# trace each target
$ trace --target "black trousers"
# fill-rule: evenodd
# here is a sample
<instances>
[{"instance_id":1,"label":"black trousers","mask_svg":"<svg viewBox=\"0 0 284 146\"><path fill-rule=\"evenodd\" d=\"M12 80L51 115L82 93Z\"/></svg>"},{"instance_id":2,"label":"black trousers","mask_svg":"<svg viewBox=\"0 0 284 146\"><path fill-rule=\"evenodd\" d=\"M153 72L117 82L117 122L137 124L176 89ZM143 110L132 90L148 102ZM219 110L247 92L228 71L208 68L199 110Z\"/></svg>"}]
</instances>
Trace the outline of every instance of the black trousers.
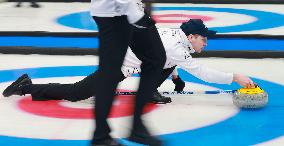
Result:
<instances>
[{"instance_id":1,"label":"black trousers","mask_svg":"<svg viewBox=\"0 0 284 146\"><path fill-rule=\"evenodd\" d=\"M93 92L96 93L98 88L96 87L100 86L97 82L99 76L97 76L97 71L96 71L82 80L73 84L62 84L58 83L40 84L32 84L24 87L23 89L23 93L26 94L31 94L32 96L32 100L36 101L57 100L63 100L61 99L67 100L72 102L76 102L82 100L84 100L93 96ZM162 74L158 80L158 83L156 89L166 80L173 71L174 70L176 66L167 69L163 69L163 70ZM93 86L93 90L89 90L86 88L82 88L82 86L86 84L90 79L94 82ZM121 71L119 81L123 81L125 78Z\"/></svg>"},{"instance_id":2,"label":"black trousers","mask_svg":"<svg viewBox=\"0 0 284 146\"><path fill-rule=\"evenodd\" d=\"M158 83L158 80L162 72L162 68L164 65L166 58L165 51L156 27L153 25L140 29L136 28L128 23L126 16L119 16L117 17L93 17L97 24L99 29L99 41L100 45L99 52L99 69L94 73L88 76L81 81L71 85L46 85L49 87L44 87L40 89L34 85L30 85L30 89L25 89L38 99L42 98L41 95L48 96L54 98L67 98L96 96L95 108L96 122L96 128L93 137L94 141L108 137L110 132L110 128L107 122L107 118L110 111L117 85L121 79L121 68L128 46L131 46L133 51L138 58L142 61L139 87L136 99L134 113L132 133L138 131L143 132L140 127L144 127L141 116L143 108L147 102L149 102ZM36 95L36 92L41 93Z\"/></svg>"}]
</instances>

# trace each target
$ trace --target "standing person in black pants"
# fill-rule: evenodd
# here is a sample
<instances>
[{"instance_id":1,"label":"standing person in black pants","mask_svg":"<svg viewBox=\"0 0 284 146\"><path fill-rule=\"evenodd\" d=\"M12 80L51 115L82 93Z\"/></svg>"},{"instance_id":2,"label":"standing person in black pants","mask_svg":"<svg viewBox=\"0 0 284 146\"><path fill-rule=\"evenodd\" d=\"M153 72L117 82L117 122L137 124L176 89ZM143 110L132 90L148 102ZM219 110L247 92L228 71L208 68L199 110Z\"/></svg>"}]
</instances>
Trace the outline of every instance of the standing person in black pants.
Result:
<instances>
[{"instance_id":1,"label":"standing person in black pants","mask_svg":"<svg viewBox=\"0 0 284 146\"><path fill-rule=\"evenodd\" d=\"M107 122L107 118L111 108L116 87L121 79L121 69L128 46L131 46L132 50L137 57L142 61L141 68L139 88L136 98L132 128L129 139L131 141L147 145L154 146L162 145L162 142L157 138L150 135L141 118L143 107L150 101L157 86L166 58L166 54L156 27L153 20L144 13L144 8L141 0L92 0L91 5L91 14L97 24L99 31L99 68L97 72L90 75L75 84L69 85L55 85L45 89L46 93L58 97L64 98L68 96L78 97L79 96L96 96L95 109L96 120L95 129L92 141L92 146L121 146L110 135L111 130ZM31 84L31 81L27 77L23 76L23 78L15 82L11 85L9 90L14 92L24 92L19 90L27 84ZM98 85L96 89L94 87Z\"/></svg>"},{"instance_id":2,"label":"standing person in black pants","mask_svg":"<svg viewBox=\"0 0 284 146\"><path fill-rule=\"evenodd\" d=\"M157 80L162 71L165 59L165 53L162 44L156 43L157 39L160 39L155 27L151 22L146 22L150 20L148 17L143 17L141 22L144 23L147 28L137 28L129 24L128 25L127 17L123 16L117 16L119 17L109 18L94 17L94 19L97 23L99 27L100 39L99 61L98 78L98 82L92 82L101 86L96 91L96 100L95 104L96 112L96 129L93 138L93 144L110 144L114 143L111 137L109 136L110 130L109 126L106 121L113 101L113 97L118 83L121 79L121 68L127 49L127 45L132 46L133 50L137 56L143 63L141 66L142 70L139 88L136 98L133 122L133 126L129 140L148 145L161 145L161 142L157 139L151 136L141 120L141 114L146 103L150 102L157 84L158 84ZM116 146L120 144L112 144Z\"/></svg>"},{"instance_id":3,"label":"standing person in black pants","mask_svg":"<svg viewBox=\"0 0 284 146\"><path fill-rule=\"evenodd\" d=\"M107 117L110 111L110 110L117 85L121 77L121 67L129 44L135 54L142 62L141 67L140 82L138 92L136 98L132 129L130 135L129 140L143 144L157 146L162 145L162 143L159 139L152 137L143 123L141 117L145 104L149 102L151 99L158 83L158 79L161 74L166 58L165 51L156 27L153 21L149 16L145 15L143 5L140 0L92 0L91 13L98 26L99 30L100 47L99 56L98 83L100 86L96 93L95 111L96 119L96 127L92 141L93 145L120 145L113 140L109 134L111 130L107 122Z\"/></svg>"}]
</instances>

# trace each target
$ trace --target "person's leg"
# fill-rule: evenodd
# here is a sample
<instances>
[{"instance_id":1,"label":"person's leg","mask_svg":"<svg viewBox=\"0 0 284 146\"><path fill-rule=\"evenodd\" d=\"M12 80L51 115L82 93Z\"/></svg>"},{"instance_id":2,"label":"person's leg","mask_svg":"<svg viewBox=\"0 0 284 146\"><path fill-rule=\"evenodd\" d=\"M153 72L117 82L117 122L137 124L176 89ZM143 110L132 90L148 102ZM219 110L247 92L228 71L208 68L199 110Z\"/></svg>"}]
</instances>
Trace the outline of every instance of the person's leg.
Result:
<instances>
[{"instance_id":1,"label":"person's leg","mask_svg":"<svg viewBox=\"0 0 284 146\"><path fill-rule=\"evenodd\" d=\"M26 94L31 94L34 101L47 100L59 100L63 99L75 102L76 101L83 100L93 96L96 90L97 85L96 81L97 79L97 75L96 77L97 72L91 74L82 80L73 84L62 84L58 83L40 84L32 84L27 86L23 88L23 93Z\"/></svg>"},{"instance_id":2,"label":"person's leg","mask_svg":"<svg viewBox=\"0 0 284 146\"><path fill-rule=\"evenodd\" d=\"M86 99L92 96L93 96L96 91L98 85L97 80L98 78L95 72L86 77L82 80L73 84L62 84L58 83L40 84L32 84L31 80L27 74L25 74L20 77L14 82L4 90L3 94L6 98L12 95L20 95L31 94L32 96L32 100L36 101L55 100L60 100L62 99L74 102ZM120 75L119 81L121 81L126 78L124 76L121 72Z\"/></svg>"},{"instance_id":3,"label":"person's leg","mask_svg":"<svg viewBox=\"0 0 284 146\"><path fill-rule=\"evenodd\" d=\"M163 69L161 76L158 80L158 82L157 87L154 93L153 97L152 102L158 104L164 104L171 103L172 101L170 97L167 97L162 95L158 92L157 88L160 87L162 83L166 80L173 71L174 70L176 66L175 66L171 68Z\"/></svg>"},{"instance_id":4,"label":"person's leg","mask_svg":"<svg viewBox=\"0 0 284 146\"><path fill-rule=\"evenodd\" d=\"M131 36L132 32L132 28L128 22L126 16L121 16L117 17L93 17L97 24L99 29L99 41L100 45L99 52L99 59L98 82L98 86L95 98L96 98L95 107L95 112L96 124L92 142L94 144L98 144L101 142L103 143L104 139L109 139L110 135L109 134L111 130L107 122L107 118L109 114L112 105L113 99L117 85L118 84L121 72L121 68L128 46Z\"/></svg>"},{"instance_id":5,"label":"person's leg","mask_svg":"<svg viewBox=\"0 0 284 146\"><path fill-rule=\"evenodd\" d=\"M173 71L174 70L176 66L173 66L175 67L164 69L163 70L161 76L158 80L157 86L155 92L154 90L153 98L152 96L151 102L155 104L164 104L171 103L172 101L170 97L168 97L164 96L159 93L158 89L161 85L169 76Z\"/></svg>"},{"instance_id":6,"label":"person's leg","mask_svg":"<svg viewBox=\"0 0 284 146\"><path fill-rule=\"evenodd\" d=\"M58 83L42 84L32 84L24 87L23 89L23 93L26 94L31 94L32 96L32 100L36 101L47 100L60 100L62 99L74 102L86 99L92 96L96 93L97 88L99 85L97 80L98 80L97 72L96 72L89 75L82 80L73 84L62 84ZM121 81L125 78L121 72L120 75L119 81Z\"/></svg>"},{"instance_id":7,"label":"person's leg","mask_svg":"<svg viewBox=\"0 0 284 146\"><path fill-rule=\"evenodd\" d=\"M162 74L160 78L158 80L157 88L161 86L161 85L170 75L174 70L176 66L173 67L165 69L163 69Z\"/></svg>"},{"instance_id":8,"label":"person's leg","mask_svg":"<svg viewBox=\"0 0 284 146\"><path fill-rule=\"evenodd\" d=\"M145 28L140 29L136 28L134 31L133 36L130 47L131 46L132 50L138 58L142 61L140 78L141 76L138 92L136 98L133 123L133 128L129 139L143 144L156 144L160 145L160 141L155 139L156 138L151 137L148 131L142 122L141 117L145 104L149 102L153 96L154 91L157 87L158 81L162 72L163 67L166 59L166 54L164 48L157 30L154 24L149 23L145 23L150 25Z\"/></svg>"}]
</instances>

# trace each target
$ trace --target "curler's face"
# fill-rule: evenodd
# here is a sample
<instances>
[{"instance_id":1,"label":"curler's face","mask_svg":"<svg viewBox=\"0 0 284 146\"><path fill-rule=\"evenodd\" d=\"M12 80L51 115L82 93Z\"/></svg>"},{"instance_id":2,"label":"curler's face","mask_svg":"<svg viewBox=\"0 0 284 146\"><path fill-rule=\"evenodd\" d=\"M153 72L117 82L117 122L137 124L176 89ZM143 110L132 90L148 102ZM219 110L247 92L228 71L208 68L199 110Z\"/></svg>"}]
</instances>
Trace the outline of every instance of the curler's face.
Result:
<instances>
[{"instance_id":1,"label":"curler's face","mask_svg":"<svg viewBox=\"0 0 284 146\"><path fill-rule=\"evenodd\" d=\"M203 49L207 46L207 37L202 36L197 34L193 35L189 35L188 38L188 39L192 46L195 51L195 52L200 53L201 53Z\"/></svg>"}]
</instances>

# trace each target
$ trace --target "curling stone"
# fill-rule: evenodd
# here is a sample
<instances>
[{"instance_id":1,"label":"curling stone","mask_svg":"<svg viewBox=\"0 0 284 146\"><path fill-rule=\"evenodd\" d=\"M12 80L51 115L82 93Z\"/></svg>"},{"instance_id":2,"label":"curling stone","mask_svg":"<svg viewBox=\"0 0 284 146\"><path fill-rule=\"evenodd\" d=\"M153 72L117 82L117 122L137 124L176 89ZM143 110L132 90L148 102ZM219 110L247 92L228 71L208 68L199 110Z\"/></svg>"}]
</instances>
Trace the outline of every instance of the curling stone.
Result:
<instances>
[{"instance_id":1,"label":"curling stone","mask_svg":"<svg viewBox=\"0 0 284 146\"><path fill-rule=\"evenodd\" d=\"M268 102L268 94L262 89L258 86L256 85L255 87L251 88L241 88L236 91L233 95L233 104L240 108L252 109L261 108L266 106Z\"/></svg>"}]
</instances>

